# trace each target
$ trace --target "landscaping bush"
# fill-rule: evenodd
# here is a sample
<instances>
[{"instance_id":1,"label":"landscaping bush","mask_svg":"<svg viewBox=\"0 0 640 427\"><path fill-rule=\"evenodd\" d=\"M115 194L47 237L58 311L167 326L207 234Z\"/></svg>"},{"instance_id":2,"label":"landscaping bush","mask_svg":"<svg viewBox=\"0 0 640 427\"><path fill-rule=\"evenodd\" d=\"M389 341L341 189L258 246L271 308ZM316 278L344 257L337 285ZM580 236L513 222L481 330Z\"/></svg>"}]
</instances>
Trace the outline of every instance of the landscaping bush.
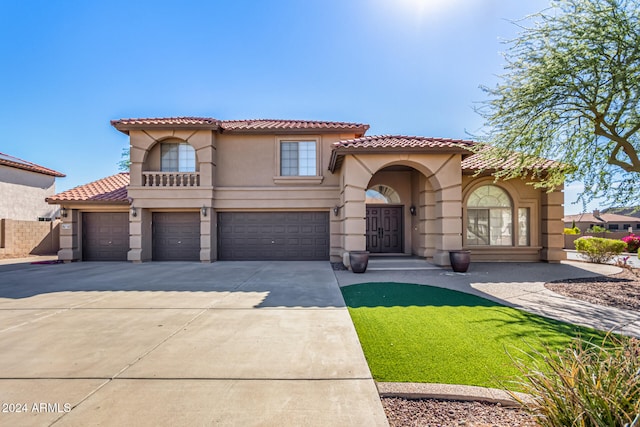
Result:
<instances>
[{"instance_id":1,"label":"landscaping bush","mask_svg":"<svg viewBox=\"0 0 640 427\"><path fill-rule=\"evenodd\" d=\"M572 228L564 228L564 234L567 235L578 235L582 233L578 227L574 227Z\"/></svg>"},{"instance_id":2,"label":"landscaping bush","mask_svg":"<svg viewBox=\"0 0 640 427\"><path fill-rule=\"evenodd\" d=\"M602 238L587 236L575 240L574 244L576 249L580 254L591 262L596 263L606 263L612 260L616 256L626 250L627 244L620 240Z\"/></svg>"},{"instance_id":3,"label":"landscaping bush","mask_svg":"<svg viewBox=\"0 0 640 427\"><path fill-rule=\"evenodd\" d=\"M544 427L575 426L587 427L614 426L627 426L634 427L640 425L640 340L635 338L621 337L610 335L600 344L592 343L582 339L575 339L565 351L553 350L547 347L543 352L534 352L525 360L513 360L522 374L521 388L532 397L523 401L521 396L510 393L525 409L533 414L540 425Z\"/></svg>"},{"instance_id":4,"label":"landscaping bush","mask_svg":"<svg viewBox=\"0 0 640 427\"><path fill-rule=\"evenodd\" d=\"M640 236L637 236L633 234L630 234L630 235L623 238L621 240L627 244L627 251L630 252L637 252L640 247Z\"/></svg>"},{"instance_id":5,"label":"landscaping bush","mask_svg":"<svg viewBox=\"0 0 640 427\"><path fill-rule=\"evenodd\" d=\"M601 226L595 225L593 225L589 230L589 232L594 233L606 233L611 232L605 228Z\"/></svg>"}]
</instances>

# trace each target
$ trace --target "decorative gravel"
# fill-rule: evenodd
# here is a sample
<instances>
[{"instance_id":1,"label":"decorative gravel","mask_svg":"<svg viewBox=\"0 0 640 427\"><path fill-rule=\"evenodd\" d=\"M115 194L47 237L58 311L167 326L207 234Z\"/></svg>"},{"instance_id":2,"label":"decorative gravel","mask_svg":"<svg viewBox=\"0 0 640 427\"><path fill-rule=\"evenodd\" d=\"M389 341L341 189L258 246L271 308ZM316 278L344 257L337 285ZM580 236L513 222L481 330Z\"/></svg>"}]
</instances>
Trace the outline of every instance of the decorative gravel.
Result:
<instances>
[{"instance_id":1,"label":"decorative gravel","mask_svg":"<svg viewBox=\"0 0 640 427\"><path fill-rule=\"evenodd\" d=\"M427 426L436 427L459 426L486 427L533 427L538 426L533 416L519 409L506 408L499 405L476 402L447 401L431 399L412 400L399 398L382 398L382 403L391 427L402 426Z\"/></svg>"},{"instance_id":2,"label":"decorative gravel","mask_svg":"<svg viewBox=\"0 0 640 427\"><path fill-rule=\"evenodd\" d=\"M640 311L640 271L637 269L623 269L623 272L610 276L606 276L584 279L572 279L544 284L546 288L559 294L596 304L634 311Z\"/></svg>"}]
</instances>

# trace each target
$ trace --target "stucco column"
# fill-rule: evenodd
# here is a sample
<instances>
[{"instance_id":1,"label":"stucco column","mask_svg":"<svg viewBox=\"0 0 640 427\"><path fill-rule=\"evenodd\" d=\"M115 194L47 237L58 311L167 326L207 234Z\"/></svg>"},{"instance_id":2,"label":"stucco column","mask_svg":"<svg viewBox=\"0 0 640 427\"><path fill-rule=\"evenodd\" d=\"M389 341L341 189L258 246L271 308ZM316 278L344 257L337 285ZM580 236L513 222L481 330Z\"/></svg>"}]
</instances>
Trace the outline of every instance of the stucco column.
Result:
<instances>
[{"instance_id":1,"label":"stucco column","mask_svg":"<svg viewBox=\"0 0 640 427\"><path fill-rule=\"evenodd\" d=\"M128 260L137 263L152 260L152 213L147 209L138 208L135 218L130 211L129 216L130 249L127 255Z\"/></svg>"},{"instance_id":2,"label":"stucco column","mask_svg":"<svg viewBox=\"0 0 640 427\"><path fill-rule=\"evenodd\" d=\"M437 178L439 185L435 193L435 219L434 223L435 243L434 263L441 266L450 266L449 251L462 249L462 189L461 156L458 155L449 159L444 167L438 171Z\"/></svg>"},{"instance_id":3,"label":"stucco column","mask_svg":"<svg viewBox=\"0 0 640 427\"><path fill-rule=\"evenodd\" d=\"M58 259L65 262L69 262L81 259L81 248L79 242L79 236L81 235L80 224L80 215L78 210L67 208L67 217L63 217L60 226L60 248L58 252Z\"/></svg>"},{"instance_id":4,"label":"stucco column","mask_svg":"<svg viewBox=\"0 0 640 427\"><path fill-rule=\"evenodd\" d=\"M454 250L458 250L462 248L462 221L461 214L462 210L461 193L461 184L456 186L436 191L436 198L435 213L436 217L434 227L436 231L434 261L435 265L446 266L450 265L449 255L449 251Z\"/></svg>"},{"instance_id":5,"label":"stucco column","mask_svg":"<svg viewBox=\"0 0 640 427\"><path fill-rule=\"evenodd\" d=\"M342 200L343 203L340 214L342 218L343 246L342 260L345 265L349 266L348 256L348 252L357 250L359 251L366 250L366 188L373 174L365 165L357 160L352 156L346 156L344 160L342 181L343 185Z\"/></svg>"},{"instance_id":6,"label":"stucco column","mask_svg":"<svg viewBox=\"0 0 640 427\"><path fill-rule=\"evenodd\" d=\"M201 209L200 216L200 262L213 262L216 258L215 250L216 246L215 242L216 236L216 223L215 212L210 207L206 207L204 214Z\"/></svg>"},{"instance_id":7,"label":"stucco column","mask_svg":"<svg viewBox=\"0 0 640 427\"><path fill-rule=\"evenodd\" d=\"M541 259L553 263L557 263L566 259L566 253L564 250L564 237L563 232L564 224L562 221L564 214L564 194L561 188L549 193L543 192L541 200L541 226L542 244Z\"/></svg>"}]
</instances>

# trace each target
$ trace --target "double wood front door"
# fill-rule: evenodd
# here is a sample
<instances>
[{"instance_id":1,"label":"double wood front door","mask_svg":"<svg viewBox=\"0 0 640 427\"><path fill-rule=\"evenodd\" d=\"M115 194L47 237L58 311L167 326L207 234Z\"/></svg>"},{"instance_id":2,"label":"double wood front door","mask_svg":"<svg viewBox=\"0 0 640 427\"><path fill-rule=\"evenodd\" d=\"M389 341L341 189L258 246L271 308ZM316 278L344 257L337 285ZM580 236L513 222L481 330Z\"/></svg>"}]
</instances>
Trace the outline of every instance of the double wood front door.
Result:
<instances>
[{"instance_id":1,"label":"double wood front door","mask_svg":"<svg viewBox=\"0 0 640 427\"><path fill-rule=\"evenodd\" d=\"M403 226L402 228L403 210L403 206L372 205L366 205L366 250L373 253L399 253L403 252L402 242Z\"/></svg>"}]
</instances>

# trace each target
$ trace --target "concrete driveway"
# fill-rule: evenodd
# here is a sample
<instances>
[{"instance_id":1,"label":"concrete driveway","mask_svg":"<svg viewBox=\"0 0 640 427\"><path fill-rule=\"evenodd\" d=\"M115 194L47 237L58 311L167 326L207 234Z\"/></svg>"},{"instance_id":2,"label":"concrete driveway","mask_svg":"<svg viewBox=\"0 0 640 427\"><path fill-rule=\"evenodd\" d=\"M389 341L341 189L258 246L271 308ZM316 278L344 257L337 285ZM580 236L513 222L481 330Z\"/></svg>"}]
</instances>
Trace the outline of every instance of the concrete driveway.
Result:
<instances>
[{"instance_id":1,"label":"concrete driveway","mask_svg":"<svg viewBox=\"0 0 640 427\"><path fill-rule=\"evenodd\" d=\"M47 265L0 265L0 425L169 425L173 426L216 425L319 425L369 426L388 425L379 398L333 272L328 262L226 262L208 263L82 263Z\"/></svg>"}]
</instances>

